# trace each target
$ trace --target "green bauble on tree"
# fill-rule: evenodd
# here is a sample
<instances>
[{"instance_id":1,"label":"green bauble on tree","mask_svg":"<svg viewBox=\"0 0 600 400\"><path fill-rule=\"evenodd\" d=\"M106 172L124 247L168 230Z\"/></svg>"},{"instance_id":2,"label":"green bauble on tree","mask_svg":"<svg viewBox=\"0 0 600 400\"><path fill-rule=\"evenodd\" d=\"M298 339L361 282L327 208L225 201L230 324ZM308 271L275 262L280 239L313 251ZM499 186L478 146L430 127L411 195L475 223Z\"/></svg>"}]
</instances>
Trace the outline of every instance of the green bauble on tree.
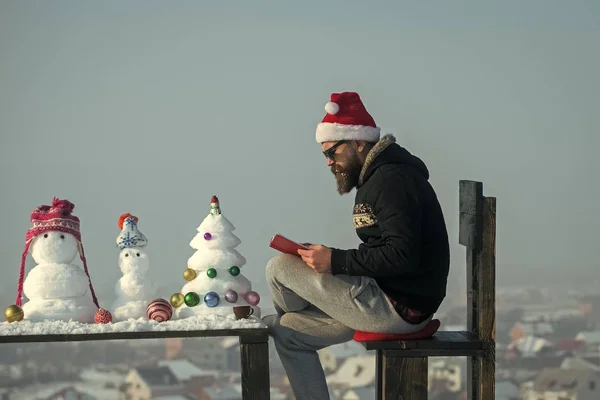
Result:
<instances>
[{"instance_id":1,"label":"green bauble on tree","mask_svg":"<svg viewBox=\"0 0 600 400\"><path fill-rule=\"evenodd\" d=\"M230 267L229 271L232 276L236 276L240 274L240 268L236 266L231 266L233 267Z\"/></svg>"},{"instance_id":2,"label":"green bauble on tree","mask_svg":"<svg viewBox=\"0 0 600 400\"><path fill-rule=\"evenodd\" d=\"M189 292L185 294L184 300L185 304L189 307L193 307L199 304L200 300L200 296L197 293L193 292Z\"/></svg>"}]
</instances>

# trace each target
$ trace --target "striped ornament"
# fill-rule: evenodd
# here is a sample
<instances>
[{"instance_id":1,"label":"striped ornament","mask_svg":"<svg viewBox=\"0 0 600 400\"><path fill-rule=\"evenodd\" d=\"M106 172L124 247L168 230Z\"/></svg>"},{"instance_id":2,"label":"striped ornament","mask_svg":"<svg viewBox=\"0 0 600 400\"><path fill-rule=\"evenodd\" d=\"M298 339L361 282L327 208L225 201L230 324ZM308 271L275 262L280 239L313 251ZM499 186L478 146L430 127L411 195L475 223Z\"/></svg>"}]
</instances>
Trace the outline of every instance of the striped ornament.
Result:
<instances>
[{"instance_id":1,"label":"striped ornament","mask_svg":"<svg viewBox=\"0 0 600 400\"><path fill-rule=\"evenodd\" d=\"M162 298L158 298L153 300L148 304L146 312L146 316L151 320L159 322L163 322L168 320L171 318L173 309L171 305L168 300Z\"/></svg>"}]
</instances>

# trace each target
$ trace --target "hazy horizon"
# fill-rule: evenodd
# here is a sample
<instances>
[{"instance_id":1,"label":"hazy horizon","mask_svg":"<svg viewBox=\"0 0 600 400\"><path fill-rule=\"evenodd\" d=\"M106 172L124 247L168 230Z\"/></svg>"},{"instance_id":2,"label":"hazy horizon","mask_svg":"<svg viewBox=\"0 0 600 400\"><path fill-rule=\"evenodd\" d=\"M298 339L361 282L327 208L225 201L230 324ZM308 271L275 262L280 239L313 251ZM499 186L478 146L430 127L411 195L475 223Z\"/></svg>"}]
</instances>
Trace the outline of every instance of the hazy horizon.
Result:
<instances>
[{"instance_id":1,"label":"hazy horizon","mask_svg":"<svg viewBox=\"0 0 600 400\"><path fill-rule=\"evenodd\" d=\"M249 261L241 270L262 296L261 308L272 307L264 280L264 265L275 253L267 244L275 232L300 240L348 249L359 245L350 219L355 192L340 198L314 134L331 92L357 91L384 134L393 132L399 143L426 162L446 216L452 249L451 281L464 286L464 248L458 245L458 180L482 180L485 195L497 197L497 276L510 276L511 268L584 271L599 265L595 249L600 163L594 156L600 146L599 83L600 55L598 51L600 3L587 1L539 1L487 4L472 2L435 3L333 1L328 3L304 2L294 8L287 2L163 3L158 1L85 3L68 1L34 2L0 1L0 172L2 220L0 234L1 296L16 294L19 264L31 210L41 204L49 204L54 196L71 200L81 221L82 237L95 290L108 293L120 277L116 244L118 215L129 211L140 218L139 229L149 238L150 276L163 286L160 296L167 298L185 284L182 274L193 251L188 245L210 208L211 195L219 196L224 215L233 223L242 242L238 249Z\"/></svg>"}]
</instances>

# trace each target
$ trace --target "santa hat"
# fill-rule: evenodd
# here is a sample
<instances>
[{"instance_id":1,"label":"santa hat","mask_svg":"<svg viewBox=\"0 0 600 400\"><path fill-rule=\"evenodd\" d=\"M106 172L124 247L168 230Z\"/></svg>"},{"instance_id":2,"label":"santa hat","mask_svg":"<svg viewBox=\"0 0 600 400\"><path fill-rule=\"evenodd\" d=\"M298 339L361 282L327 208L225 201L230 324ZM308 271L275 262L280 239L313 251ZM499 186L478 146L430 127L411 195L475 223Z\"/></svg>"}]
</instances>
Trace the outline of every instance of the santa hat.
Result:
<instances>
[{"instance_id":1,"label":"santa hat","mask_svg":"<svg viewBox=\"0 0 600 400\"><path fill-rule=\"evenodd\" d=\"M371 142L375 142L379 140L380 136L380 128L376 126L372 116L368 113L359 96L356 92L331 93L330 101L325 105L326 114L321 123L317 124L316 135L316 140L320 143L329 141L350 140L363 140Z\"/></svg>"},{"instance_id":2,"label":"santa hat","mask_svg":"<svg viewBox=\"0 0 600 400\"><path fill-rule=\"evenodd\" d=\"M22 306L22 297L26 258L33 239L39 235L49 231L59 231L73 235L77 240L80 257L83 263L85 273L88 277L89 285L93 301L96 306L100 308L93 288L88 270L83 246L81 240L80 225L80 221L78 217L72 214L75 205L67 200L61 200L57 198L53 198L52 205L41 205L35 208L31 214L30 219L33 226L27 231L26 236L25 247L21 260L16 305Z\"/></svg>"}]
</instances>

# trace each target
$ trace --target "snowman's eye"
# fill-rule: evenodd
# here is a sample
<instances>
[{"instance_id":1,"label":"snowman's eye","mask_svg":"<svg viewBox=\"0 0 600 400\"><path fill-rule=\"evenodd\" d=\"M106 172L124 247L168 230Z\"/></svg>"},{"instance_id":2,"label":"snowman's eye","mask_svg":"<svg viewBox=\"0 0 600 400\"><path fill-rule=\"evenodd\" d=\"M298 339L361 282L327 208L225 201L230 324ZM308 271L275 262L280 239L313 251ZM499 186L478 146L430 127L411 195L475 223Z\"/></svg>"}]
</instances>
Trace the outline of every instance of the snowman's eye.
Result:
<instances>
[{"instance_id":1,"label":"snowman's eye","mask_svg":"<svg viewBox=\"0 0 600 400\"><path fill-rule=\"evenodd\" d=\"M44 238L48 238L48 234L44 234L43 238L44 236Z\"/></svg>"},{"instance_id":2,"label":"snowman's eye","mask_svg":"<svg viewBox=\"0 0 600 400\"><path fill-rule=\"evenodd\" d=\"M140 253L135 254L138 256L136 257L140 257Z\"/></svg>"},{"instance_id":3,"label":"snowman's eye","mask_svg":"<svg viewBox=\"0 0 600 400\"><path fill-rule=\"evenodd\" d=\"M63 239L65 238L65 235L60 235L60 238Z\"/></svg>"},{"instance_id":4,"label":"snowman's eye","mask_svg":"<svg viewBox=\"0 0 600 400\"><path fill-rule=\"evenodd\" d=\"M126 252L125 257L128 257L129 255L129 253L127 253Z\"/></svg>"}]
</instances>

